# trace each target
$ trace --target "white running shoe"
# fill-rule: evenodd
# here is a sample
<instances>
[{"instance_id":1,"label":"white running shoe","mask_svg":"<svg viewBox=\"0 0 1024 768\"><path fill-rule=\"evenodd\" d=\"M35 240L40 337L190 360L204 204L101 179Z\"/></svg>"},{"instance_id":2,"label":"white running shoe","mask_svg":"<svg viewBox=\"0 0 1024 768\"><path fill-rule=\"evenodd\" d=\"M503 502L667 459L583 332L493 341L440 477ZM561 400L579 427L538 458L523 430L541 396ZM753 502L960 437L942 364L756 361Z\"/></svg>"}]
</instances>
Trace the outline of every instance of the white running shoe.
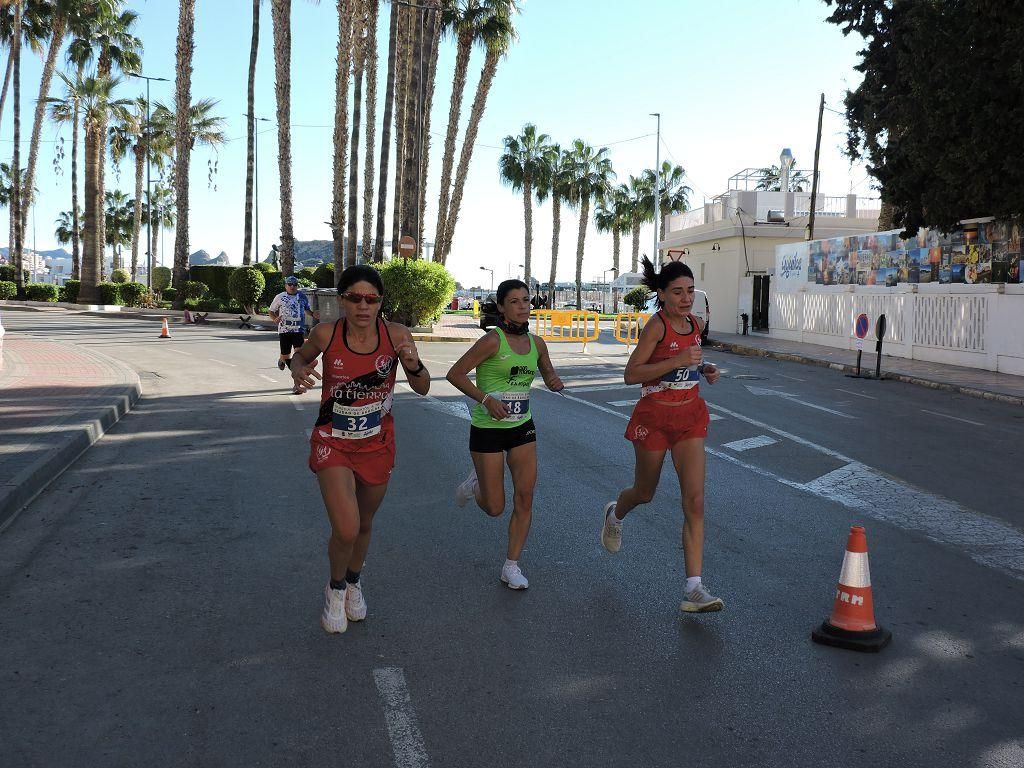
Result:
<instances>
[{"instance_id":1,"label":"white running shoe","mask_svg":"<svg viewBox=\"0 0 1024 768\"><path fill-rule=\"evenodd\" d=\"M601 533L601 543L609 553L615 554L619 551L621 546L622 526L622 521L615 518L614 514L616 507L616 502L610 502L604 507L603 522Z\"/></svg>"},{"instance_id":2,"label":"white running shoe","mask_svg":"<svg viewBox=\"0 0 1024 768\"><path fill-rule=\"evenodd\" d=\"M528 588L529 583L519 567L518 563L506 563L503 567L501 572L500 579L509 588L515 590L523 590Z\"/></svg>"},{"instance_id":3,"label":"white running shoe","mask_svg":"<svg viewBox=\"0 0 1024 768\"><path fill-rule=\"evenodd\" d=\"M354 584L349 583L345 591L345 612L349 621L356 622L364 620L367 614L367 608L361 587L361 583L358 582Z\"/></svg>"},{"instance_id":4,"label":"white running shoe","mask_svg":"<svg viewBox=\"0 0 1024 768\"><path fill-rule=\"evenodd\" d=\"M681 610L685 612L710 612L719 611L724 608L724 603L720 598L712 596L702 583L695 589L688 592L684 593L684 598L680 606Z\"/></svg>"},{"instance_id":5,"label":"white running shoe","mask_svg":"<svg viewBox=\"0 0 1024 768\"><path fill-rule=\"evenodd\" d=\"M475 498L476 490L478 486L478 481L475 467L471 472L468 478L457 487L455 493L455 501L459 507L465 507L468 502Z\"/></svg>"},{"instance_id":6,"label":"white running shoe","mask_svg":"<svg viewBox=\"0 0 1024 768\"><path fill-rule=\"evenodd\" d=\"M345 608L345 590L334 590L328 584L325 588L325 603L321 618L321 626L329 633L344 633L347 628L347 620Z\"/></svg>"}]
</instances>

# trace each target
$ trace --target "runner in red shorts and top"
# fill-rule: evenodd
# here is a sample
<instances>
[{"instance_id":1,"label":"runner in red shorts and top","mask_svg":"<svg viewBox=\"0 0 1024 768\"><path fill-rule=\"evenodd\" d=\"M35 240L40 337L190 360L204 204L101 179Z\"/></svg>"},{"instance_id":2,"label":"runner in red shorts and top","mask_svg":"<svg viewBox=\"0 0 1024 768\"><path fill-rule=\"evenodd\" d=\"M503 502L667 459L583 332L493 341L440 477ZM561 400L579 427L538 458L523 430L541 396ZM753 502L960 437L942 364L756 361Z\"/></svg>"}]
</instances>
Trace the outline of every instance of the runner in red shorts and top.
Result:
<instances>
[{"instance_id":1,"label":"runner in red shorts and top","mask_svg":"<svg viewBox=\"0 0 1024 768\"><path fill-rule=\"evenodd\" d=\"M344 319L318 325L292 358L291 370L296 386L307 390L322 378L321 408L311 438L309 467L317 476L331 527L329 543L330 580L325 589L325 604L320 623L328 633L346 632L348 621L363 621L367 612L360 576L371 538L373 518L385 496L395 460L395 434L392 407L397 370L400 363L413 390L423 396L429 391L430 376L420 359L409 330L402 325L385 321L379 314L384 288L378 272L365 264L347 268L338 280L338 297ZM322 355L323 375L316 370L317 360Z\"/></svg>"},{"instance_id":2,"label":"runner in red shorts and top","mask_svg":"<svg viewBox=\"0 0 1024 768\"><path fill-rule=\"evenodd\" d=\"M642 384L641 395L626 429L625 438L633 443L635 458L634 483L604 508L600 541L610 553L617 553L621 545L623 519L633 508L653 500L666 453L670 453L678 477L683 503L683 541L686 581L681 609L688 612L718 611L724 607L723 601L711 595L702 581L705 462L704 442L709 426L709 412L700 392L701 377L714 385L720 374L716 367L703 361L700 320L691 313L694 299L694 278L690 267L680 262L667 263L660 271L645 257L643 261L643 283L658 294L659 311L647 322L627 363L624 376L626 384Z\"/></svg>"}]
</instances>

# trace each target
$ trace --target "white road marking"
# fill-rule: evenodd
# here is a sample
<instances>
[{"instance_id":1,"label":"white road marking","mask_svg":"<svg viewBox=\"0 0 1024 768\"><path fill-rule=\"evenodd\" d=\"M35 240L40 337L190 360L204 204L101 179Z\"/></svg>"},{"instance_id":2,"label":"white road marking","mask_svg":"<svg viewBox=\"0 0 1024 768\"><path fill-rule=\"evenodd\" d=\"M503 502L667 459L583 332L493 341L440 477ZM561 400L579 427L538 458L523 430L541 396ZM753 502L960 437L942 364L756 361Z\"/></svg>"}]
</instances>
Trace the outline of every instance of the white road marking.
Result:
<instances>
[{"instance_id":1,"label":"white road marking","mask_svg":"<svg viewBox=\"0 0 1024 768\"><path fill-rule=\"evenodd\" d=\"M469 407L464 400L451 401L441 400L431 395L424 395L417 401L430 408L469 421L471 418ZM404 382L400 382L395 386L404 388L410 392L415 393L409 385Z\"/></svg>"},{"instance_id":2,"label":"white road marking","mask_svg":"<svg viewBox=\"0 0 1024 768\"><path fill-rule=\"evenodd\" d=\"M730 449L737 452L741 452L760 447L776 444L778 441L766 435L761 435L755 437L738 440L723 444L722 447Z\"/></svg>"},{"instance_id":3,"label":"white road marking","mask_svg":"<svg viewBox=\"0 0 1024 768\"><path fill-rule=\"evenodd\" d=\"M572 387L570 391L577 393L612 390L619 389L627 389L637 385L628 385L624 383L617 384L595 385L580 387Z\"/></svg>"},{"instance_id":4,"label":"white road marking","mask_svg":"<svg viewBox=\"0 0 1024 768\"><path fill-rule=\"evenodd\" d=\"M799 399L796 395L779 390L765 387L761 387L749 385L744 385L750 393L757 396L778 396L790 402L796 403L807 407L836 415L844 418L853 419L858 418L830 408L829 408L804 401Z\"/></svg>"},{"instance_id":5,"label":"white road marking","mask_svg":"<svg viewBox=\"0 0 1024 768\"><path fill-rule=\"evenodd\" d=\"M303 431L307 439L311 439L312 435L312 430L311 428L307 428Z\"/></svg>"},{"instance_id":6,"label":"white road marking","mask_svg":"<svg viewBox=\"0 0 1024 768\"><path fill-rule=\"evenodd\" d=\"M260 378L262 378L267 381L276 384L281 383L275 379L267 375L263 374L258 374Z\"/></svg>"},{"instance_id":7,"label":"white road marking","mask_svg":"<svg viewBox=\"0 0 1024 768\"><path fill-rule=\"evenodd\" d=\"M985 426L985 424L967 419L925 409L920 409L925 413L946 418L965 423L977 426Z\"/></svg>"},{"instance_id":8,"label":"white road marking","mask_svg":"<svg viewBox=\"0 0 1024 768\"><path fill-rule=\"evenodd\" d=\"M184 355L188 355L191 356L191 353L186 351L178 350L179 349L170 348L169 351Z\"/></svg>"},{"instance_id":9,"label":"white road marking","mask_svg":"<svg viewBox=\"0 0 1024 768\"><path fill-rule=\"evenodd\" d=\"M636 399L629 400L608 401L608 405L616 407L626 407L635 405L640 400Z\"/></svg>"},{"instance_id":10,"label":"white road marking","mask_svg":"<svg viewBox=\"0 0 1024 768\"><path fill-rule=\"evenodd\" d=\"M724 418L714 413L709 413L709 419L710 421L721 420Z\"/></svg>"},{"instance_id":11,"label":"white road marking","mask_svg":"<svg viewBox=\"0 0 1024 768\"><path fill-rule=\"evenodd\" d=\"M293 406L297 411L304 411L304 406L299 399L300 395L291 395L290 399Z\"/></svg>"},{"instance_id":12,"label":"white road marking","mask_svg":"<svg viewBox=\"0 0 1024 768\"><path fill-rule=\"evenodd\" d=\"M402 668L392 667L373 670L374 680L383 705L386 725L394 756L394 763L397 768L428 768L429 762Z\"/></svg>"},{"instance_id":13,"label":"white road marking","mask_svg":"<svg viewBox=\"0 0 1024 768\"><path fill-rule=\"evenodd\" d=\"M216 358L206 358L210 361L218 363L225 366L232 367L238 367L234 364L228 363Z\"/></svg>"},{"instance_id":14,"label":"white road marking","mask_svg":"<svg viewBox=\"0 0 1024 768\"><path fill-rule=\"evenodd\" d=\"M841 388L835 388L839 391L848 394L860 397L867 399L877 400L878 398L873 396L867 395L849 390Z\"/></svg>"},{"instance_id":15,"label":"white road marking","mask_svg":"<svg viewBox=\"0 0 1024 768\"><path fill-rule=\"evenodd\" d=\"M583 404L587 406L623 419L628 421L630 416L619 411L616 411L574 396L567 394L565 389L558 393L550 393L560 395L569 400Z\"/></svg>"},{"instance_id":16,"label":"white road marking","mask_svg":"<svg viewBox=\"0 0 1024 768\"><path fill-rule=\"evenodd\" d=\"M807 380L800 378L791 376L784 374L778 373L777 375L781 377L801 382L805 382Z\"/></svg>"},{"instance_id":17,"label":"white road marking","mask_svg":"<svg viewBox=\"0 0 1024 768\"><path fill-rule=\"evenodd\" d=\"M574 374L570 377L572 381L593 380L604 379L621 378L622 375L621 372L609 372L578 375Z\"/></svg>"},{"instance_id":18,"label":"white road marking","mask_svg":"<svg viewBox=\"0 0 1024 768\"><path fill-rule=\"evenodd\" d=\"M708 403L709 408L766 430L816 451L824 454L843 462L852 462L855 460L838 452L815 443L811 441L775 427L763 422L746 416L716 404Z\"/></svg>"}]
</instances>

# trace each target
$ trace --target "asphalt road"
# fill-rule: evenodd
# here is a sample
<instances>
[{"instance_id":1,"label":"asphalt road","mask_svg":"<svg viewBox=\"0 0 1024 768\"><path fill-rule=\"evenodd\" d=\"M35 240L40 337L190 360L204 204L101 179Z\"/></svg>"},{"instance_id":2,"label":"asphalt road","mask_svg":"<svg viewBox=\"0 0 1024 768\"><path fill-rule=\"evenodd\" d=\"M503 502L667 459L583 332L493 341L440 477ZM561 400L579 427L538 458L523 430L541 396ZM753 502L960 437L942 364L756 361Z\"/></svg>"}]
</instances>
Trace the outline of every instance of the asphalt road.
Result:
<instances>
[{"instance_id":1,"label":"asphalt road","mask_svg":"<svg viewBox=\"0 0 1024 768\"><path fill-rule=\"evenodd\" d=\"M452 491L469 469L464 401L442 378L465 345L420 345L434 379L430 399L420 399L401 386L397 399L398 463L363 577L370 616L338 637L319 629L328 529L314 478L306 467L306 436L315 416L316 395L290 396L286 376L276 369L276 335L206 327L172 328L172 341L157 341L153 322L11 312L3 318L8 331L71 340L130 363L141 375L145 394L133 411L31 505L0 538L0 750L3 765L678 766L1024 766L1024 504L1020 500L1022 409L892 382L855 381L830 370L711 352L726 374L704 393L715 416L708 443L705 580L727 603L719 614L681 615L680 493L669 467L655 501L626 520L622 553L608 556L598 542L601 508L630 479L632 450L622 435L637 388L621 385L625 349L614 344L552 346L568 398L537 390L533 399L541 462L533 530L521 562L532 586L521 594L498 583L507 522L453 506ZM893 631L893 644L876 656L814 646L808 634L830 610L848 529L853 522L867 525L877 620Z\"/></svg>"}]
</instances>

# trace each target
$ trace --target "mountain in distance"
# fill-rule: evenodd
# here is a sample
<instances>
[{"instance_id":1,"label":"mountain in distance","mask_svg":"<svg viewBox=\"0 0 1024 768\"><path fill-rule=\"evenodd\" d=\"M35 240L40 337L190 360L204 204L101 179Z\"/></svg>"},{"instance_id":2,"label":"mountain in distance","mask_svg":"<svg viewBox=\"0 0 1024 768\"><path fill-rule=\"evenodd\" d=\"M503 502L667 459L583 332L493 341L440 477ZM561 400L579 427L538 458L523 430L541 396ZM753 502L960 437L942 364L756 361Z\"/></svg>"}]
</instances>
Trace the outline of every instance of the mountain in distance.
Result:
<instances>
[{"instance_id":1,"label":"mountain in distance","mask_svg":"<svg viewBox=\"0 0 1024 768\"><path fill-rule=\"evenodd\" d=\"M57 249L39 251L40 258L49 259L54 258L59 259L71 259L72 254L63 248L57 248ZM0 256L7 258L9 255L9 247L2 247L0 250ZM24 251L30 251L31 249L25 248Z\"/></svg>"}]
</instances>

